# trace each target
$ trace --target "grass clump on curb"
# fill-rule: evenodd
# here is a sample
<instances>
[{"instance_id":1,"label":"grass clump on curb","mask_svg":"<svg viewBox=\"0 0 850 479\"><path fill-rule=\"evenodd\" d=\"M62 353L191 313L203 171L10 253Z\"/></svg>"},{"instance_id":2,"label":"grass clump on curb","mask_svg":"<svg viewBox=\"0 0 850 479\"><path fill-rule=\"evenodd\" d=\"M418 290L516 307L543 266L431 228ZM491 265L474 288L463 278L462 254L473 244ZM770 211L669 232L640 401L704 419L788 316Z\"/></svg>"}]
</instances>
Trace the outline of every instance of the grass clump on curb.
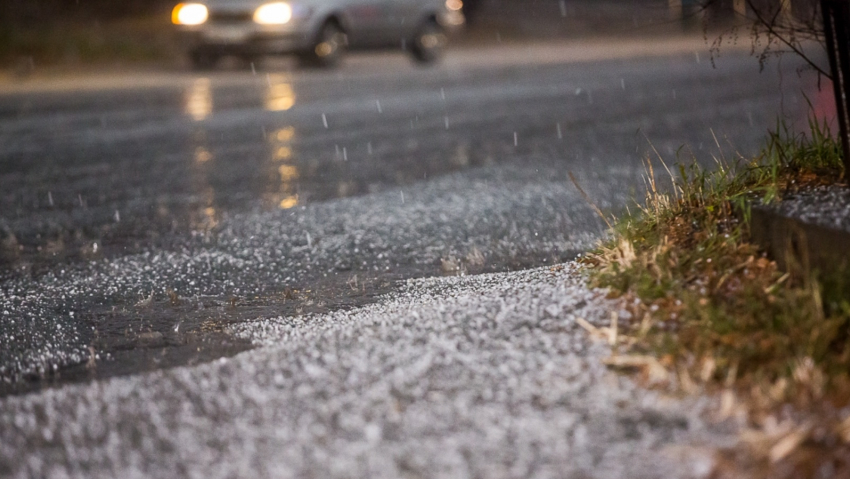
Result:
<instances>
[{"instance_id":1,"label":"grass clump on curb","mask_svg":"<svg viewBox=\"0 0 850 479\"><path fill-rule=\"evenodd\" d=\"M648 194L638 212L616 220L611 237L585 258L592 284L627 298L632 317L628 324L620 324L615 354L621 357L654 357L653 362L672 372L667 378L684 390L723 390L725 415L743 407L757 425L776 420L775 413L781 405L792 404L798 411L835 410L850 405L850 311L849 282L834 277L828 281L811 274L790 274L782 271L749 239L749 204L778 201L788 192L843 181L841 147L825 126L812 121L808 135L794 135L781 124L757 158L731 165L719 160L716 169L708 170L695 165L678 167L677 174L667 170L673 189L663 191L651 164L647 162ZM799 445L813 437L815 426L809 426L791 448L767 451L772 461L780 461ZM821 436L850 442L850 420ZM634 365L629 361L612 361L614 365Z\"/></svg>"}]
</instances>

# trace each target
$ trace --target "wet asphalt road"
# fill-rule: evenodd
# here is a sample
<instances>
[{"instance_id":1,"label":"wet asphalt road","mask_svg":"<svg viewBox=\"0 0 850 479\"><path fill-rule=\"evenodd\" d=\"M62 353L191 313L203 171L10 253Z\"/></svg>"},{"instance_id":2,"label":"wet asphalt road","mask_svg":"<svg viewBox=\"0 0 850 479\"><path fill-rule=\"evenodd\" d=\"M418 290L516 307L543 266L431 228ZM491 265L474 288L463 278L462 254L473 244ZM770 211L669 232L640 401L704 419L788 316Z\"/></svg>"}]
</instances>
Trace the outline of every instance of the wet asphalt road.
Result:
<instances>
[{"instance_id":1,"label":"wet asphalt road","mask_svg":"<svg viewBox=\"0 0 850 479\"><path fill-rule=\"evenodd\" d=\"M252 341L231 335L232 325L254 319L322 313L370 303L406 278L513 270L565 261L591 246L605 228L567 178L570 171L603 211L618 211L642 191L643 160L653 148L673 162L678 152L710 165L713 156L755 153L763 135L781 113L796 122L805 116L802 88L815 98L812 82L800 80L787 59L781 76L772 68L759 75L757 62L744 53L725 50L715 69L701 41L492 46L456 50L437 68L420 69L398 54L355 56L337 71L296 71L286 62L200 74L175 71L58 76L0 84L0 394L14 394L50 385L203 362L249 349Z\"/></svg>"}]
</instances>

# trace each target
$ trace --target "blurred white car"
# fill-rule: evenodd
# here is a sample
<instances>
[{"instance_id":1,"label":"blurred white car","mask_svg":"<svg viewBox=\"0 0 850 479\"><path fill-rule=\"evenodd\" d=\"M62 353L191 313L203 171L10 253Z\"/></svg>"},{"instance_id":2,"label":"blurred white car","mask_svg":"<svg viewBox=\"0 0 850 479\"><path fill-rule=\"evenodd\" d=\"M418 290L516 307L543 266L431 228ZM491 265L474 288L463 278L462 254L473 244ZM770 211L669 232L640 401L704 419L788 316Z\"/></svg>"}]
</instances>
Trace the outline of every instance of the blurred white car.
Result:
<instances>
[{"instance_id":1,"label":"blurred white car","mask_svg":"<svg viewBox=\"0 0 850 479\"><path fill-rule=\"evenodd\" d=\"M348 48L399 48L409 51L417 62L427 63L438 59L446 45L449 34L461 27L465 23L462 0L294 0L283 2L264 2L260 0L201 0L195 3L180 3L173 9L172 20L179 28L181 37L193 66L200 68L213 68L224 55L234 55L250 61L264 55L294 54L305 64L315 66L334 66Z\"/></svg>"}]
</instances>

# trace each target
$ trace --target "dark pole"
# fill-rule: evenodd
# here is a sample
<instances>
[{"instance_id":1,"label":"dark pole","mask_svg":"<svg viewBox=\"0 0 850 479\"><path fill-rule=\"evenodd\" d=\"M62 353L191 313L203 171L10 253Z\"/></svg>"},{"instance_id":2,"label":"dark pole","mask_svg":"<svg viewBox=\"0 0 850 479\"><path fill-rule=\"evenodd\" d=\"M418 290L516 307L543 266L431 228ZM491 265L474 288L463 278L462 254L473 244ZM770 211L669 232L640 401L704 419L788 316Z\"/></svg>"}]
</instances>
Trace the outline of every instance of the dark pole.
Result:
<instances>
[{"instance_id":1,"label":"dark pole","mask_svg":"<svg viewBox=\"0 0 850 479\"><path fill-rule=\"evenodd\" d=\"M837 106L837 112L844 157L845 173L845 178L850 177L850 124L850 0L821 0L821 4L827 48L833 80L835 98Z\"/></svg>"}]
</instances>

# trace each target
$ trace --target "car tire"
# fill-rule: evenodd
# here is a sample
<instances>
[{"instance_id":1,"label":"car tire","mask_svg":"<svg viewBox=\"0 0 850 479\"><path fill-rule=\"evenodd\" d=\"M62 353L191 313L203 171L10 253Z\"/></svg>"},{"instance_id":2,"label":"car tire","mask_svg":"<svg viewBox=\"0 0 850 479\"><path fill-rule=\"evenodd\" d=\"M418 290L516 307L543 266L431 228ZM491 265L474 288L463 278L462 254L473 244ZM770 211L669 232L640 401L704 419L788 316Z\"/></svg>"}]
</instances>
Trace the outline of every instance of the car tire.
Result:
<instances>
[{"instance_id":1,"label":"car tire","mask_svg":"<svg viewBox=\"0 0 850 479\"><path fill-rule=\"evenodd\" d=\"M213 70L218 64L221 56L211 51L202 49L191 51L188 58L194 70L203 71Z\"/></svg>"},{"instance_id":2,"label":"car tire","mask_svg":"<svg viewBox=\"0 0 850 479\"><path fill-rule=\"evenodd\" d=\"M430 64L436 62L443 56L448 40L445 30L435 20L428 20L420 27L411 43L410 52L413 58L417 63L424 64Z\"/></svg>"},{"instance_id":3,"label":"car tire","mask_svg":"<svg viewBox=\"0 0 850 479\"><path fill-rule=\"evenodd\" d=\"M347 35L337 22L333 21L327 21L320 29L310 50L305 51L298 55L299 63L303 66L317 68L328 68L337 66L341 61L344 55L348 44Z\"/></svg>"}]
</instances>

